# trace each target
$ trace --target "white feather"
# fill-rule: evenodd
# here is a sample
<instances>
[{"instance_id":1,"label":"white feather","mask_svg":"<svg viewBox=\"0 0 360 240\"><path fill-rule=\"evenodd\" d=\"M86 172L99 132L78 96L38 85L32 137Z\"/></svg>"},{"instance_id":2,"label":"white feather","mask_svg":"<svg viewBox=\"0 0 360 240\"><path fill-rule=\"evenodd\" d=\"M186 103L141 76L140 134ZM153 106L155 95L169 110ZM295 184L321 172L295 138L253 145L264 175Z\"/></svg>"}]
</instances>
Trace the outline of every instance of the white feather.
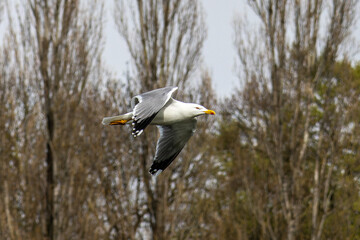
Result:
<instances>
[{"instance_id":1,"label":"white feather","mask_svg":"<svg viewBox=\"0 0 360 240\"><path fill-rule=\"evenodd\" d=\"M155 178L164 171L162 170L157 170L157 172L153 175Z\"/></svg>"}]
</instances>

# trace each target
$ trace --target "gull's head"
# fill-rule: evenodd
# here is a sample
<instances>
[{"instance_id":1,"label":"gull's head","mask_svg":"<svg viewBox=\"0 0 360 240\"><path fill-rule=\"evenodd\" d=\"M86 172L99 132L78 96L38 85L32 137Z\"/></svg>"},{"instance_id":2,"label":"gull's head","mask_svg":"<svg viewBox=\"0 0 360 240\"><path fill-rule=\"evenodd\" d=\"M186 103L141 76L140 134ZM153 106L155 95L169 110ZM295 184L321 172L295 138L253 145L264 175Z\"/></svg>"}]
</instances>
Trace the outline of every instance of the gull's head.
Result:
<instances>
[{"instance_id":1,"label":"gull's head","mask_svg":"<svg viewBox=\"0 0 360 240\"><path fill-rule=\"evenodd\" d=\"M208 109L203 106L196 104L191 104L190 107L191 112L194 117L207 114L211 115L215 115L216 114L215 111L211 110Z\"/></svg>"}]
</instances>

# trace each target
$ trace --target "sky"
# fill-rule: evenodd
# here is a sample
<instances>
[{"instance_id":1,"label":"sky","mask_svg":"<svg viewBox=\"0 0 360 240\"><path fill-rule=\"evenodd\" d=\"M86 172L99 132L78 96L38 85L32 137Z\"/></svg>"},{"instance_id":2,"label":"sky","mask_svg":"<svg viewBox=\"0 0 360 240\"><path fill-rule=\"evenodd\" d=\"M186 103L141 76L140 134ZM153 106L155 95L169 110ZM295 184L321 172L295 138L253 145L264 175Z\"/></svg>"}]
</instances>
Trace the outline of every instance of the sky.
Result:
<instances>
[{"instance_id":1,"label":"sky","mask_svg":"<svg viewBox=\"0 0 360 240\"><path fill-rule=\"evenodd\" d=\"M241 9L245 8L245 0L227 0L223 1L215 0L202 0L202 2L206 16L206 22L208 30L208 36L205 42L203 53L204 55L204 62L209 69L213 79L214 89L216 89L218 96L223 97L228 96L232 91L234 87L238 85L239 80L236 76L234 69L236 55L233 41L234 39L233 22L236 14L241 14Z\"/></svg>"},{"instance_id":2,"label":"sky","mask_svg":"<svg viewBox=\"0 0 360 240\"><path fill-rule=\"evenodd\" d=\"M218 96L223 97L229 96L232 92L235 86L238 86L239 81L234 71L235 61L235 49L233 43L234 36L233 31L233 20L235 14L239 14L245 5L245 0L201 0L205 15L205 22L208 34L204 44L203 53L203 67L209 71L213 80L213 86ZM116 76L123 77L128 65L130 61L130 56L127 50L125 43L118 33L114 24L111 1L107 1L107 22L105 30L106 41L104 55L103 55L105 62L110 69Z\"/></svg>"},{"instance_id":3,"label":"sky","mask_svg":"<svg viewBox=\"0 0 360 240\"><path fill-rule=\"evenodd\" d=\"M246 0L200 0L205 14L205 22L208 34L203 47L203 68L209 70L211 76L213 81L213 86L218 96L222 98L228 96L233 92L234 88L239 86L240 81L236 75L234 68L236 56L235 49L233 42L234 38L233 23L236 15L247 15L251 21L252 16L250 8L246 4ZM128 68L130 57L125 42L120 36L116 28L113 18L114 1L110 0L106 0L106 22L104 35L105 37L105 47L103 57L104 61L110 71L120 78L124 78L124 74ZM355 27L353 35L360 36L360 20ZM0 26L0 37L7 26L5 18ZM360 54L357 54L356 59L360 62ZM357 6L360 8L360 4Z\"/></svg>"},{"instance_id":4,"label":"sky","mask_svg":"<svg viewBox=\"0 0 360 240\"><path fill-rule=\"evenodd\" d=\"M245 0L200 0L202 6L204 11L204 16L208 34L203 47L203 64L202 69L208 69L213 80L213 86L216 92L219 97L225 97L232 93L233 88L238 85L239 80L236 76L234 69L235 61L235 48L233 42L234 35L233 32L233 21L235 14L241 14L245 6ZM104 35L106 40L103 56L103 60L110 71L116 76L123 79L130 62L130 57L125 42L120 36L116 28L113 18L114 0L105 0L106 16L106 22ZM3 33L6 31L7 23L6 15L4 16L0 25L0 44L1 42Z\"/></svg>"}]
</instances>

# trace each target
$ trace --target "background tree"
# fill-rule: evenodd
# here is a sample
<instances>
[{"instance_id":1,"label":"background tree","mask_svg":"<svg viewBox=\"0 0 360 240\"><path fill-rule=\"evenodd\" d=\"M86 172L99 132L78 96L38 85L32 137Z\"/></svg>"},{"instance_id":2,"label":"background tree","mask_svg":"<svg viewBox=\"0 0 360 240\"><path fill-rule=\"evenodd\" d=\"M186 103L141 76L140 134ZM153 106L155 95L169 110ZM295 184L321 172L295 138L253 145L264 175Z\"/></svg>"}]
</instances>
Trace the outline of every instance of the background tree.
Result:
<instances>
[{"instance_id":1,"label":"background tree","mask_svg":"<svg viewBox=\"0 0 360 240\"><path fill-rule=\"evenodd\" d=\"M206 34L205 28L202 17L202 11L198 1L140 1L117 1L115 19L120 34L126 42L131 56L133 73L128 84L130 96L156 88L172 85L178 86L180 90L177 95L180 100L196 100L210 95L202 95L198 94L190 95L182 94L191 89L189 81L199 65L202 47ZM197 136L190 140L182 154L178 158L167 170L154 180L149 175L148 170L154 155L155 146L158 135L155 128L149 127L139 139L131 140L134 151L129 161L136 165L139 172L136 176L142 184L141 188L146 194L141 204L145 210L144 215L144 223L150 228L152 237L156 239L169 239L176 234L184 220L179 216L183 216L182 209L186 210L187 202L192 192L203 183L203 175L196 175L203 167L198 163L206 161L203 154L206 149L204 140L201 144ZM188 148L195 144L199 150L190 152ZM211 91L209 84L202 86L204 92ZM131 182L134 175L126 182ZM201 127L198 132L204 131Z\"/></svg>"},{"instance_id":2,"label":"background tree","mask_svg":"<svg viewBox=\"0 0 360 240\"><path fill-rule=\"evenodd\" d=\"M285 1L275 0L265 2L259 1L248 1L249 5L258 18L258 30L248 29L249 23L238 21L235 26L236 46L240 63L239 70L243 85L233 98L227 100L223 118L231 122L230 127L220 126L220 134L237 142L237 148L231 144L221 149L227 178L232 190L236 188L235 194L229 195L228 203L230 210L228 218L238 223L238 230L230 236L246 236L250 238L256 236L263 239L289 239L302 238L320 239L324 234L325 225L330 213L335 214L341 207L341 201L334 203L334 196L341 185L341 162L350 155L357 155L356 147L345 143L353 122L350 118L359 99L357 90L347 91L339 90L340 86L353 86L355 79L336 73L342 64L338 64L339 59L347 59L339 49L345 44L354 22L354 11L357 1ZM244 222L238 213L241 209L245 216L249 216L251 220Z\"/></svg>"},{"instance_id":3,"label":"background tree","mask_svg":"<svg viewBox=\"0 0 360 240\"><path fill-rule=\"evenodd\" d=\"M118 31L127 44L132 61L124 79L115 78L107 72L101 58L103 48L102 31L104 19L102 1L53 0L49 1L27 0L14 7L10 1L0 1L5 6L3 18L8 24L0 46L0 198L0 239L299 239L353 239L360 235L359 160L359 115L360 69L348 53L348 46L356 50L349 40L355 21L357 1L334 0L288 1L279 0L247 1L255 22L235 21L235 43L241 87L232 91L232 96L224 100L217 99L212 88L211 70L200 69L202 48L206 34L200 1L181 0L163 1L116 1L115 21ZM129 127L106 127L101 125L102 117L130 111L130 97L142 92L167 85L179 85L178 99L201 104L222 112L215 118L199 119L197 131L176 160L155 180L148 172L153 158L158 131L150 125L140 138L132 139Z\"/></svg>"},{"instance_id":4,"label":"background tree","mask_svg":"<svg viewBox=\"0 0 360 240\"><path fill-rule=\"evenodd\" d=\"M11 203L6 210L14 221L8 223L11 238L59 239L76 238L84 238L88 234L93 235L96 225L89 213L87 205L94 195L91 191L84 192L84 187L91 179L91 173L87 174L87 164L86 153L81 145L83 141L81 129L86 126L77 116L85 87L98 72L100 60L102 20L102 7L97 1L87 2L85 7L80 1L69 1L56 0L52 1L28 1L15 10L8 9L10 27L5 44L3 59L3 77L2 87L5 92L6 111L9 115L5 116L3 128L8 145L5 149L10 152L4 160L4 189L7 202ZM91 13L87 8L98 9Z\"/></svg>"}]
</instances>

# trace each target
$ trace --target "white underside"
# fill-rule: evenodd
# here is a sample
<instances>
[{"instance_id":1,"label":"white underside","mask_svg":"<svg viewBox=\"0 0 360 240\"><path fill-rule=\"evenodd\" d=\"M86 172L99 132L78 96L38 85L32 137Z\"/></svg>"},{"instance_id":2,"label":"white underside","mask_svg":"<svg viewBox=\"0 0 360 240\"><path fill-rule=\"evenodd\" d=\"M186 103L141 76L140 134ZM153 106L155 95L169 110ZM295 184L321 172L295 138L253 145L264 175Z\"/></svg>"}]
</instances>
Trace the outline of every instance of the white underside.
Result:
<instances>
[{"instance_id":1,"label":"white underside","mask_svg":"<svg viewBox=\"0 0 360 240\"><path fill-rule=\"evenodd\" d=\"M192 118L193 116L190 111L190 106L186 103L181 102L173 99L170 99L166 105L162 108L150 124L155 125L170 125L177 122L183 121L187 119Z\"/></svg>"}]
</instances>

